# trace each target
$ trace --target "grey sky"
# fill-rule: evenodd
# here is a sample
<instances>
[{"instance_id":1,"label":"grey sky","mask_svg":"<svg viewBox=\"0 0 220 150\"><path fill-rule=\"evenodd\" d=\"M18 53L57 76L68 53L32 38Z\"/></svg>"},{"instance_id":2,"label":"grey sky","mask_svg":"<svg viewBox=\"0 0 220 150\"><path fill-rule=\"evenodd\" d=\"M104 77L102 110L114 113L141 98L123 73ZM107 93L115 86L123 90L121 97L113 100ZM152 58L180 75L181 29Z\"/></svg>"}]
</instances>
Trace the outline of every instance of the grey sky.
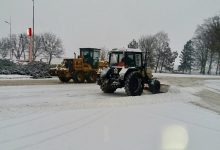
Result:
<instances>
[{"instance_id":1,"label":"grey sky","mask_svg":"<svg viewBox=\"0 0 220 150\"><path fill-rule=\"evenodd\" d=\"M52 32L59 36L63 41L65 49L65 57L72 57L74 50L77 52L79 47L104 47L108 48L125 47L133 38L137 39L142 35L155 34L155 33L163 30L168 34L171 41L171 49L181 51L184 45L193 35L197 25L202 23L204 19L212 16L220 12L220 0L58 0L35 0L35 33ZM11 15L12 23L12 33L25 33L27 28L32 26L32 0L1 0L0 7L0 38L9 35L9 25L5 23L1 20L8 20Z\"/></svg>"}]
</instances>

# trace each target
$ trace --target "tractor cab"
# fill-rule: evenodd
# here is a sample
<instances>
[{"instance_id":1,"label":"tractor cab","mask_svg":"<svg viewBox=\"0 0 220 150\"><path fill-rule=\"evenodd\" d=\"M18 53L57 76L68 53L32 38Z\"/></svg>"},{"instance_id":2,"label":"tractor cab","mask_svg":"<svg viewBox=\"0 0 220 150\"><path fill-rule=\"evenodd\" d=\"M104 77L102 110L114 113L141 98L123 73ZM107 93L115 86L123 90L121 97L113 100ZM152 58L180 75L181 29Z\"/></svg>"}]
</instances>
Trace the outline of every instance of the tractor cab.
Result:
<instances>
[{"instance_id":1,"label":"tractor cab","mask_svg":"<svg viewBox=\"0 0 220 150\"><path fill-rule=\"evenodd\" d=\"M142 67L143 65L142 56L142 52L138 49L125 49L127 50L120 49L116 49L112 51L109 54L109 63L110 67L124 68L137 67Z\"/></svg>"},{"instance_id":2,"label":"tractor cab","mask_svg":"<svg viewBox=\"0 0 220 150\"><path fill-rule=\"evenodd\" d=\"M99 60L100 54L100 49L92 48L80 48L80 55L83 59L84 57L84 63L86 63L90 65L92 65L90 66L94 69L97 69L98 67Z\"/></svg>"}]
</instances>

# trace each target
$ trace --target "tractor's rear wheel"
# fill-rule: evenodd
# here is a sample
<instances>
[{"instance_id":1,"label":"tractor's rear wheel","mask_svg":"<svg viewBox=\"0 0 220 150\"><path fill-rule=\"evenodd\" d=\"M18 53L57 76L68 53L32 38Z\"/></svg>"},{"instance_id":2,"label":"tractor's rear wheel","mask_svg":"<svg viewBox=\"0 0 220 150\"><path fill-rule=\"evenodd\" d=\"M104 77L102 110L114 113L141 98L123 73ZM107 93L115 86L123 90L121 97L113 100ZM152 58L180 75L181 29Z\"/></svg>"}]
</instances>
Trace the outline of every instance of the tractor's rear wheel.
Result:
<instances>
[{"instance_id":1,"label":"tractor's rear wheel","mask_svg":"<svg viewBox=\"0 0 220 150\"><path fill-rule=\"evenodd\" d=\"M144 85L143 81L142 76L139 72L135 71L134 71L129 74L128 75L125 80L125 91L128 96L137 96L142 94L143 92Z\"/></svg>"},{"instance_id":2,"label":"tractor's rear wheel","mask_svg":"<svg viewBox=\"0 0 220 150\"><path fill-rule=\"evenodd\" d=\"M59 77L59 79L60 81L65 83L69 82L70 78L66 77Z\"/></svg>"},{"instance_id":3,"label":"tractor's rear wheel","mask_svg":"<svg viewBox=\"0 0 220 150\"><path fill-rule=\"evenodd\" d=\"M154 94L156 94L160 92L160 82L157 80L152 80L149 84L149 90Z\"/></svg>"},{"instance_id":4,"label":"tractor's rear wheel","mask_svg":"<svg viewBox=\"0 0 220 150\"><path fill-rule=\"evenodd\" d=\"M117 90L111 86L109 82L110 81L106 79L106 80L103 81L100 86L101 90L105 93L113 93Z\"/></svg>"}]
</instances>

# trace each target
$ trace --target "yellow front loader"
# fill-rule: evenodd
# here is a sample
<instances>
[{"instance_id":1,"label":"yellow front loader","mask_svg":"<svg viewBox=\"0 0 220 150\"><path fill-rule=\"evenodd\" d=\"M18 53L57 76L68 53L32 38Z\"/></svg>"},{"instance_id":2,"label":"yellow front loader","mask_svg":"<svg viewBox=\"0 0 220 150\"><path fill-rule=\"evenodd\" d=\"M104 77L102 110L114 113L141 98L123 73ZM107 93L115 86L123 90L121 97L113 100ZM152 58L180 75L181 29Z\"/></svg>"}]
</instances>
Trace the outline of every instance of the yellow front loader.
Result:
<instances>
[{"instance_id":1,"label":"yellow front loader","mask_svg":"<svg viewBox=\"0 0 220 150\"><path fill-rule=\"evenodd\" d=\"M82 83L86 82L88 83L92 83L96 82L97 74L98 70L107 67L108 63L106 61L102 60L101 61L99 60L100 56L100 49L94 48L80 48L80 54L77 59L76 57L72 59L64 59L62 63L61 64L56 66L56 68L51 68L50 71L51 75L59 76L57 77L63 82L68 82L72 79L75 83Z\"/></svg>"}]
</instances>

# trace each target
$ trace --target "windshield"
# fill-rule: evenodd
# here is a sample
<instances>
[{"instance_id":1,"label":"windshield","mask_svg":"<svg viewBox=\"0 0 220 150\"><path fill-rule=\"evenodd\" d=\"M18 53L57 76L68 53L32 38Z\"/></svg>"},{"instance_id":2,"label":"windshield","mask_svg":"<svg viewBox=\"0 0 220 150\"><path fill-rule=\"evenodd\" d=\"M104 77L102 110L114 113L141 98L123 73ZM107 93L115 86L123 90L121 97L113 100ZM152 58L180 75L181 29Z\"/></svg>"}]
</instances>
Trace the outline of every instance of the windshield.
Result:
<instances>
[{"instance_id":1,"label":"windshield","mask_svg":"<svg viewBox=\"0 0 220 150\"><path fill-rule=\"evenodd\" d=\"M126 58L125 63L126 61L126 66L131 67L138 67L142 66L142 61L141 63L142 59L141 57L142 57L141 53L139 53L127 52L126 54Z\"/></svg>"},{"instance_id":2,"label":"windshield","mask_svg":"<svg viewBox=\"0 0 220 150\"><path fill-rule=\"evenodd\" d=\"M84 60L84 62L91 65L93 69L94 68L97 68L98 66L99 59L100 55L100 51L97 49L93 49L87 48L89 49L85 48L81 48L80 51L81 49L81 55L83 56Z\"/></svg>"},{"instance_id":3,"label":"windshield","mask_svg":"<svg viewBox=\"0 0 220 150\"><path fill-rule=\"evenodd\" d=\"M94 51L93 56L93 64L92 64L94 68L97 68L98 66L99 59L100 55L100 51L99 50L95 50L97 51Z\"/></svg>"},{"instance_id":4,"label":"windshield","mask_svg":"<svg viewBox=\"0 0 220 150\"><path fill-rule=\"evenodd\" d=\"M110 61L109 59L110 63L110 66L117 66L121 63L119 62L122 62L124 61L123 57L124 59L124 55L121 51L121 53L111 53L110 56Z\"/></svg>"}]
</instances>

